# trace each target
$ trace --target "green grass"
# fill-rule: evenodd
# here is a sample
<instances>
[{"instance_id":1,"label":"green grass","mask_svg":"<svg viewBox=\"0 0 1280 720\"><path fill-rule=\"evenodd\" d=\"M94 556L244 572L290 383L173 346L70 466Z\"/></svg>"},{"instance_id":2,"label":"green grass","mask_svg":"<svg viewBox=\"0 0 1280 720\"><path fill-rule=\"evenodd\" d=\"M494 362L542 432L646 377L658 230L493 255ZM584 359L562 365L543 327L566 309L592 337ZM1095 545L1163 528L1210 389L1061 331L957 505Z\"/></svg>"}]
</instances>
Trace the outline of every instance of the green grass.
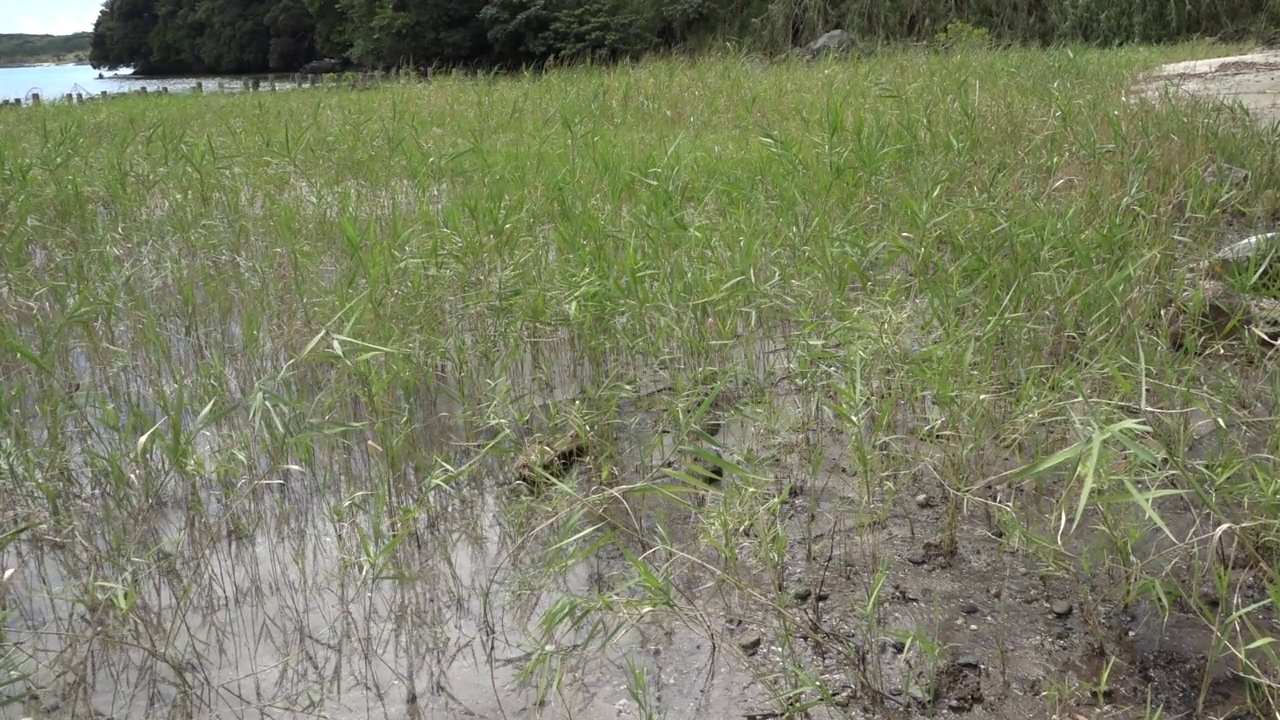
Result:
<instances>
[{"instance_id":1,"label":"green grass","mask_svg":"<svg viewBox=\"0 0 1280 720\"><path fill-rule=\"evenodd\" d=\"M788 487L830 487L832 462L850 467L848 532L870 538L923 462L937 475L947 513L939 537L982 514L1074 592L1081 617L1142 597L1167 610L1198 587L1189 567L1233 591L1236 579L1175 530L1164 562L1140 562L1138 549L1184 498L1197 508L1201 537L1219 528L1255 556L1264 612L1276 599L1277 488L1267 461L1276 444L1202 463L1187 455L1185 410L1244 414L1275 387L1275 371L1254 353L1190 355L1169 351L1159 319L1188 265L1218 247L1221 224L1273 216L1276 141L1231 110L1125 102L1134 76L1158 63L1231 52L1218 46L1120 50L889 50L859 63L810 65L727 58L560 70L535 78L441 78L368 90L151 97L0 113L0 475L5 523L36 517L42 524L0 555L0 566L24 569L0 595L13 603L0 660L29 675L39 703L138 714L151 692L177 716L209 707L382 707L444 675L449 644L493 625L527 626L527 663L493 682L522 681L554 703L564 672L590 666L596 645L657 613L709 631L722 627L692 590L709 582L736 592L740 603L788 627L788 564L821 565L822 541L788 533ZM562 426L594 438L591 471L508 508L491 484L529 428L520 420L548 401ZM725 457L726 481L708 496L694 474L659 474L653 450L701 443L716 387L736 389L757 436ZM1244 656L1257 706L1274 708L1276 678L1267 628L1227 606L1191 608L1223 641L1206 652ZM637 449L630 420L642 384L663 381L673 391L652 396L673 431ZM939 420L928 452L903 432L901 409L929 394ZM773 685L816 703L836 701L807 670L791 665ZM1251 168L1255 180L1244 190L1208 183L1202 172L1211 160ZM651 715L650 671L630 663L613 677ZM869 638L880 632L881 570L867 575L861 618ZM594 556L613 558L605 589L584 593L573 578ZM91 666L131 682L76 685L67 669Z\"/></svg>"}]
</instances>

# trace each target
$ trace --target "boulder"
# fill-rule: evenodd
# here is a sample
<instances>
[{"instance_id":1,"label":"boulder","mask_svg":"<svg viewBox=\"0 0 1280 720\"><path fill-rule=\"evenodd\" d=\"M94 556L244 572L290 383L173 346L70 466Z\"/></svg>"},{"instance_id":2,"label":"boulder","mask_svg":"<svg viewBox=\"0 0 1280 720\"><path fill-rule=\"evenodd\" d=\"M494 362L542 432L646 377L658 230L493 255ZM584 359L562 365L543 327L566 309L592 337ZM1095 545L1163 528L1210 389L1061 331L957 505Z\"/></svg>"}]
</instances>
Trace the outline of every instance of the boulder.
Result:
<instances>
[{"instance_id":1,"label":"boulder","mask_svg":"<svg viewBox=\"0 0 1280 720\"><path fill-rule=\"evenodd\" d=\"M315 74L330 74L342 72L343 66L342 61L335 59L323 59L311 62L300 68L299 73L306 75Z\"/></svg>"},{"instance_id":2,"label":"boulder","mask_svg":"<svg viewBox=\"0 0 1280 720\"><path fill-rule=\"evenodd\" d=\"M853 43L852 38L848 32L842 29L837 29L828 32L807 45L795 49L795 54L807 60L815 60L825 55L833 53L840 54L847 53L853 49Z\"/></svg>"}]
</instances>

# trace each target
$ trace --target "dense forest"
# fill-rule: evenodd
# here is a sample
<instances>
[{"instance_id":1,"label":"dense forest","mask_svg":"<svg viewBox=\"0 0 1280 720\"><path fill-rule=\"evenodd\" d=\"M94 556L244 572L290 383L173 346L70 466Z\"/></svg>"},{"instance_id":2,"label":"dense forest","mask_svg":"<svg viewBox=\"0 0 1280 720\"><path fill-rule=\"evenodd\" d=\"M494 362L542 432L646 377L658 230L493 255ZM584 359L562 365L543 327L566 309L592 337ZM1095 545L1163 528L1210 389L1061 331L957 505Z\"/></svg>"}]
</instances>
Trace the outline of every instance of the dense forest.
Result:
<instances>
[{"instance_id":1,"label":"dense forest","mask_svg":"<svg viewBox=\"0 0 1280 720\"><path fill-rule=\"evenodd\" d=\"M617 59L662 49L691 48L722 39L750 49L774 52L810 40L824 31L841 26L863 41L930 39L954 20L984 29L995 39L1018 42L1079 42L1105 44L1170 41L1199 36L1230 38L1265 36L1280 18L1280 0L849 0L105 0L92 36L91 62L98 68L134 67L139 74L291 72L318 58L331 58L356 67L381 69L466 64L495 67L536 64L551 58Z\"/></svg>"},{"instance_id":2,"label":"dense forest","mask_svg":"<svg viewBox=\"0 0 1280 720\"><path fill-rule=\"evenodd\" d=\"M0 66L7 66L43 62L63 62L87 60L90 50L91 34L87 32L64 36L20 34L0 34Z\"/></svg>"}]
</instances>

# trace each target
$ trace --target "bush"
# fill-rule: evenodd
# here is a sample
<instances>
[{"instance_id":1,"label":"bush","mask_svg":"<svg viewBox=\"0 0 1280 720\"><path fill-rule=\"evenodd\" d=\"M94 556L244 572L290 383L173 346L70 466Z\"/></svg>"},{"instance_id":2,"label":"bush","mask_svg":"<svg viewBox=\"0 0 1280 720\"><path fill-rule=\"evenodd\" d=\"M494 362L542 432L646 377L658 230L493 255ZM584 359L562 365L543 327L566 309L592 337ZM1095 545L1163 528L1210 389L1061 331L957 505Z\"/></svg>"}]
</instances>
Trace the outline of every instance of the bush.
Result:
<instances>
[{"instance_id":1,"label":"bush","mask_svg":"<svg viewBox=\"0 0 1280 720\"><path fill-rule=\"evenodd\" d=\"M988 44L990 34L988 30L981 27L977 27L961 21L953 21L947 25L946 29L934 36L934 43L947 49L980 47Z\"/></svg>"},{"instance_id":2,"label":"bush","mask_svg":"<svg viewBox=\"0 0 1280 720\"><path fill-rule=\"evenodd\" d=\"M656 17L639 4L619 0L491 0L480 13L496 56L506 63L540 63L553 57L561 59L592 59L613 60L642 53L655 45Z\"/></svg>"}]
</instances>

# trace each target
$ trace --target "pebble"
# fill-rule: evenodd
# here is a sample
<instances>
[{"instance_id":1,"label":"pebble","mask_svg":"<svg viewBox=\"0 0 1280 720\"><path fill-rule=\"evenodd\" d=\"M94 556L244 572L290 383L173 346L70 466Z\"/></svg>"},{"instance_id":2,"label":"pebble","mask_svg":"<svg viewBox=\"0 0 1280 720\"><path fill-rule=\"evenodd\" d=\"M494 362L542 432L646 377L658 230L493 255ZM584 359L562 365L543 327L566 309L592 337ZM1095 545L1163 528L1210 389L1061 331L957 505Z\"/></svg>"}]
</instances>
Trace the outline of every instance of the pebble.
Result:
<instances>
[{"instance_id":1,"label":"pebble","mask_svg":"<svg viewBox=\"0 0 1280 720\"><path fill-rule=\"evenodd\" d=\"M1063 600L1058 600L1051 603L1051 610L1055 616L1062 617L1067 617L1072 613L1073 607L1070 602Z\"/></svg>"},{"instance_id":2,"label":"pebble","mask_svg":"<svg viewBox=\"0 0 1280 720\"><path fill-rule=\"evenodd\" d=\"M820 591L817 596L818 601L821 602L828 600L830 597L830 593L826 591Z\"/></svg>"},{"instance_id":3,"label":"pebble","mask_svg":"<svg viewBox=\"0 0 1280 720\"><path fill-rule=\"evenodd\" d=\"M921 493L915 497L915 502L918 507L922 509L933 507L934 501L932 497L926 493Z\"/></svg>"},{"instance_id":4,"label":"pebble","mask_svg":"<svg viewBox=\"0 0 1280 720\"><path fill-rule=\"evenodd\" d=\"M968 655L961 655L957 660L957 665L964 668L970 668L972 669L980 667L980 662L976 656Z\"/></svg>"},{"instance_id":5,"label":"pebble","mask_svg":"<svg viewBox=\"0 0 1280 720\"><path fill-rule=\"evenodd\" d=\"M801 588L796 590L792 593L792 597L796 600L802 602L808 600L812 595L812 590L808 588Z\"/></svg>"},{"instance_id":6,"label":"pebble","mask_svg":"<svg viewBox=\"0 0 1280 720\"><path fill-rule=\"evenodd\" d=\"M967 601L960 604L959 609L960 612L967 615L976 614L979 610L979 606L973 602Z\"/></svg>"},{"instance_id":7,"label":"pebble","mask_svg":"<svg viewBox=\"0 0 1280 720\"><path fill-rule=\"evenodd\" d=\"M748 637L739 643L740 648L748 655L754 655L758 650L762 643L762 638L758 635L753 635Z\"/></svg>"},{"instance_id":8,"label":"pebble","mask_svg":"<svg viewBox=\"0 0 1280 720\"><path fill-rule=\"evenodd\" d=\"M906 556L906 560L910 563L917 566L925 564L927 560L923 552L917 550L911 552Z\"/></svg>"}]
</instances>

